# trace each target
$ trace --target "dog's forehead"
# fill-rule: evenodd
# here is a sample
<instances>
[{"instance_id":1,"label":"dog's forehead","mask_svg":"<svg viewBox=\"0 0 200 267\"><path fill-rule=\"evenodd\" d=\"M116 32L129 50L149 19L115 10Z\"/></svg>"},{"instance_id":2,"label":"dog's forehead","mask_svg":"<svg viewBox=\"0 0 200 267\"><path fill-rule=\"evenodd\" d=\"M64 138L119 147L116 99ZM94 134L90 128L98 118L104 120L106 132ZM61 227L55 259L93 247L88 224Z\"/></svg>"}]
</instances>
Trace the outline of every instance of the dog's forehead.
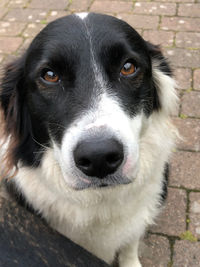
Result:
<instances>
[{"instance_id":1,"label":"dog's forehead","mask_svg":"<svg viewBox=\"0 0 200 267\"><path fill-rule=\"evenodd\" d=\"M27 53L26 62L30 69L37 69L46 63L52 66L59 66L59 68L66 69L66 65L72 69L82 69L91 68L91 63L98 62L98 65L105 69L110 63L109 58L112 59L117 57L117 61L120 62L126 58L131 57L135 54L140 62L145 63L142 65L146 66L146 62L149 62L149 57L145 41L143 39L132 27L125 22L112 16L94 13L82 13L78 15L76 14L66 16L49 23L36 37L31 44Z\"/></svg>"},{"instance_id":2,"label":"dog's forehead","mask_svg":"<svg viewBox=\"0 0 200 267\"><path fill-rule=\"evenodd\" d=\"M65 17L56 20L45 27L43 31L35 38L37 39L41 37L46 45L51 41L62 43L62 44L67 46L71 45L75 48L77 48L76 45L82 45L88 41L88 39L92 39L93 43L97 43L100 45L114 43L120 41L125 41L129 40L130 35L134 38L136 43L138 42L142 42L142 39L136 31L130 26L125 22L114 17L106 15L93 13L79 13L77 14L69 15Z\"/></svg>"}]
</instances>

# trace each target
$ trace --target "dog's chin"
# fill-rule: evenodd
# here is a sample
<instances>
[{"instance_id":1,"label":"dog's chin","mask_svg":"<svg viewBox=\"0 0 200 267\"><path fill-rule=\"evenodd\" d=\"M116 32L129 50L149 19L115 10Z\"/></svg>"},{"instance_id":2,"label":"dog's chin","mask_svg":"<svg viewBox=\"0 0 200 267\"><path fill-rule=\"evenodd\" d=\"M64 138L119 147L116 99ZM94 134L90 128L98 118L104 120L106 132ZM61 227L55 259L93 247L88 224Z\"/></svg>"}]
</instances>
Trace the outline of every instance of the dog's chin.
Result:
<instances>
[{"instance_id":1,"label":"dog's chin","mask_svg":"<svg viewBox=\"0 0 200 267\"><path fill-rule=\"evenodd\" d=\"M114 176L115 175L110 175L108 176L100 179L95 177L86 177L88 178L78 177L76 181L72 186L72 184L68 184L68 186L72 189L77 191L81 190L92 189L103 189L115 187L122 185L126 185L131 183L132 181L126 177L123 177L118 175Z\"/></svg>"}]
</instances>

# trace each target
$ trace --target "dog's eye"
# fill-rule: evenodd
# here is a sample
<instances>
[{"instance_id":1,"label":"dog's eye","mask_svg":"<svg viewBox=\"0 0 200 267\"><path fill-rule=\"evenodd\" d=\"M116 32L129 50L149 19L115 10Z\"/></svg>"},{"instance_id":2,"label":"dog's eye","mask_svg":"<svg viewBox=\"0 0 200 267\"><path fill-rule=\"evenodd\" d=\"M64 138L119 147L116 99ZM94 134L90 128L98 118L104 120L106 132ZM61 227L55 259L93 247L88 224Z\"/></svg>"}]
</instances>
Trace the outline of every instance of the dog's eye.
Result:
<instances>
[{"instance_id":1,"label":"dog's eye","mask_svg":"<svg viewBox=\"0 0 200 267\"><path fill-rule=\"evenodd\" d=\"M126 62L121 70L121 71L120 73L124 76L129 76L133 74L134 72L135 74L136 68L133 63L129 62Z\"/></svg>"},{"instance_id":2,"label":"dog's eye","mask_svg":"<svg viewBox=\"0 0 200 267\"><path fill-rule=\"evenodd\" d=\"M42 77L43 79L48 82L55 83L59 81L59 76L51 70L49 69L47 69L43 72Z\"/></svg>"}]
</instances>

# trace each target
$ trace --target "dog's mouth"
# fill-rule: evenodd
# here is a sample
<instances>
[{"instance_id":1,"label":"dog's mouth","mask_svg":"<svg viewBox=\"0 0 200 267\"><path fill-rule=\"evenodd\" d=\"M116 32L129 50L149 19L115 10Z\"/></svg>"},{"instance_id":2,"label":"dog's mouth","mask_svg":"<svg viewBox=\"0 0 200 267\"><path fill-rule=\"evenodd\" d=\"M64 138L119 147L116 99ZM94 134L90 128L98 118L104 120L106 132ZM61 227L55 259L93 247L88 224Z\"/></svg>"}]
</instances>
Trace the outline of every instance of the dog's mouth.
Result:
<instances>
[{"instance_id":1,"label":"dog's mouth","mask_svg":"<svg viewBox=\"0 0 200 267\"><path fill-rule=\"evenodd\" d=\"M82 190L92 188L90 189L107 188L115 187L117 186L129 184L131 183L131 180L126 177L125 177L118 175L110 175L106 177L101 179L95 177L91 177L87 178L79 177L74 185L72 186L74 190Z\"/></svg>"},{"instance_id":2,"label":"dog's mouth","mask_svg":"<svg viewBox=\"0 0 200 267\"><path fill-rule=\"evenodd\" d=\"M108 187L109 185L104 183L99 186L100 187Z\"/></svg>"}]
</instances>

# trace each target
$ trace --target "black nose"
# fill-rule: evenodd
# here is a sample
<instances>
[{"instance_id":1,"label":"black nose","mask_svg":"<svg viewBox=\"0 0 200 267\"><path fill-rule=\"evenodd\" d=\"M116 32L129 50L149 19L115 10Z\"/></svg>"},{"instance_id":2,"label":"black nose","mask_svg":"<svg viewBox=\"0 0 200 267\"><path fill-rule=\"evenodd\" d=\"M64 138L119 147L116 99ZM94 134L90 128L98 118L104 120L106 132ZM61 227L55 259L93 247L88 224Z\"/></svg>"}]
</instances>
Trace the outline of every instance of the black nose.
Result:
<instances>
[{"instance_id":1,"label":"black nose","mask_svg":"<svg viewBox=\"0 0 200 267\"><path fill-rule=\"evenodd\" d=\"M81 141L76 147L74 151L74 160L76 165L82 172L88 176L94 176L100 178L102 178L109 174L114 173L121 164L123 160L124 156L123 149L123 145L113 138L109 138L109 139L101 137L94 137L89 139Z\"/></svg>"}]
</instances>

